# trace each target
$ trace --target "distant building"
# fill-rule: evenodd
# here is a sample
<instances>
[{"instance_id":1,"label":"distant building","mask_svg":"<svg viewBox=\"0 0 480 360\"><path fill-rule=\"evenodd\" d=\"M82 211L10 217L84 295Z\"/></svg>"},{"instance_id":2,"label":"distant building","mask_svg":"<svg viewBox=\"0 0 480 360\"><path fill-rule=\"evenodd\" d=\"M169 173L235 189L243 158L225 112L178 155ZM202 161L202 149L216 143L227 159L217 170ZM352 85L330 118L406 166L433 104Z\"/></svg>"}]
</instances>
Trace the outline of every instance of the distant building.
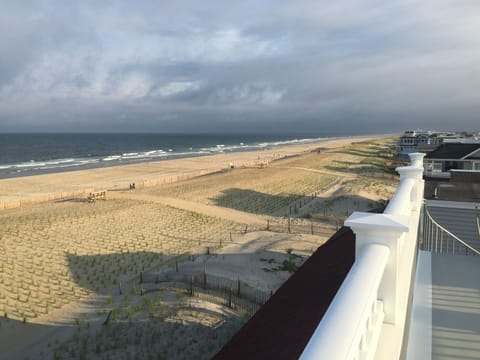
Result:
<instances>
[{"instance_id":1,"label":"distant building","mask_svg":"<svg viewBox=\"0 0 480 360\"><path fill-rule=\"evenodd\" d=\"M403 160L408 160L408 154L416 152L428 153L434 150L440 145L448 142L461 143L478 142L479 140L478 134L463 132L438 132L418 130L412 131L405 131L403 135L400 138L397 145L397 153L399 158Z\"/></svg>"},{"instance_id":2,"label":"distant building","mask_svg":"<svg viewBox=\"0 0 480 360\"><path fill-rule=\"evenodd\" d=\"M405 131L403 135L399 139L397 152L399 157L404 160L408 160L408 154L416 152L419 145L428 144L429 139L433 132L427 131L416 130L414 131Z\"/></svg>"},{"instance_id":3,"label":"distant building","mask_svg":"<svg viewBox=\"0 0 480 360\"><path fill-rule=\"evenodd\" d=\"M424 159L424 174L426 177L437 178L451 178L451 170L458 171L480 171L480 142L472 143L453 143L447 142L442 144L436 149L427 154Z\"/></svg>"}]
</instances>

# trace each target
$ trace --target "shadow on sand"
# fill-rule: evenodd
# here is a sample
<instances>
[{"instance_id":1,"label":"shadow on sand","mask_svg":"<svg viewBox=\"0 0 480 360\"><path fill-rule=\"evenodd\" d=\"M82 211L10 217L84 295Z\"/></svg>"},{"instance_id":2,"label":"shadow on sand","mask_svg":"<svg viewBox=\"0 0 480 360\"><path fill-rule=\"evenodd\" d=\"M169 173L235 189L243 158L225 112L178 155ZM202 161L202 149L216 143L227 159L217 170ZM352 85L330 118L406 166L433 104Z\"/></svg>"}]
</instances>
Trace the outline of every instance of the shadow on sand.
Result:
<instances>
[{"instance_id":1,"label":"shadow on sand","mask_svg":"<svg viewBox=\"0 0 480 360\"><path fill-rule=\"evenodd\" d=\"M116 289L120 287L122 282L130 281L134 278L140 276L140 273L149 269L154 265L161 266L163 260L168 258L159 253L151 252L124 252L121 253L90 255L79 256L67 253L66 257L73 281L82 287L101 295L107 295L111 293L112 289Z\"/></svg>"},{"instance_id":2,"label":"shadow on sand","mask_svg":"<svg viewBox=\"0 0 480 360\"><path fill-rule=\"evenodd\" d=\"M207 359L212 357L230 337L238 331L247 318L243 311L237 312L237 304L231 310L227 303L233 299L228 295L220 288L234 289L234 298L237 294L237 285L241 278L242 266L252 255L243 253L223 254L196 254L189 258L185 257L178 267L173 262L144 275L141 284L138 272L160 262L162 254L149 252L80 256L67 254L68 263L74 281L98 295L94 301L88 301L89 307L74 314L66 315L64 319L47 324L36 324L0 317L0 358L24 359L103 358L107 355L116 358L186 358ZM263 250L258 253L259 264L264 268L264 277L275 276L272 272L282 271L288 254ZM209 269L208 287L204 288L202 276L198 276L196 286L201 295L189 296L189 282L174 277L190 278L191 273L200 274L206 263ZM251 296L263 292L242 283L240 295L234 299L238 305L245 301L248 306L262 306ZM115 283L117 277L131 280L125 283L122 294L114 287L108 285ZM185 286L170 290L166 284L171 281L183 282ZM198 304L200 300L212 305ZM222 277L209 274L222 273ZM124 275L122 269L128 269ZM106 286L102 288L103 280Z\"/></svg>"},{"instance_id":3,"label":"shadow on sand","mask_svg":"<svg viewBox=\"0 0 480 360\"><path fill-rule=\"evenodd\" d=\"M303 197L304 196L299 194L277 195L273 195L251 190L235 188L223 190L221 195L210 199L216 205L254 214L271 215L280 209Z\"/></svg>"}]
</instances>

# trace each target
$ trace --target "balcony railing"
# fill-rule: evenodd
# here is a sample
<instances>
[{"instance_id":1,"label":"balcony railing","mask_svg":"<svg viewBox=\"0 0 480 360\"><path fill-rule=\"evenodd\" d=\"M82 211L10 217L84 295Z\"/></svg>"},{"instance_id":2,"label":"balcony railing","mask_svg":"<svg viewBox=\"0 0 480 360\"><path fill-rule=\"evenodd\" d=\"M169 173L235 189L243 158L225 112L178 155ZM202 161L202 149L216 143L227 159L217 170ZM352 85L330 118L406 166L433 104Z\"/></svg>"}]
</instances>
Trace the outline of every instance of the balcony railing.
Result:
<instances>
[{"instance_id":1,"label":"balcony railing","mask_svg":"<svg viewBox=\"0 0 480 360\"><path fill-rule=\"evenodd\" d=\"M409 294L417 243L417 235L423 196L424 183L422 179L424 154L414 153L409 155L411 160L411 166L396 168L400 175L400 185L383 214L355 212L346 220L345 225L350 226L356 235L356 260L326 313L301 355L301 359L368 359L379 358L398 359L401 355Z\"/></svg>"},{"instance_id":2,"label":"balcony railing","mask_svg":"<svg viewBox=\"0 0 480 360\"><path fill-rule=\"evenodd\" d=\"M480 255L480 251L476 249L440 225L431 215L426 205L424 208L425 214L423 228L423 241L422 248L425 250L436 253L451 254ZM478 216L476 219L477 223L477 228L480 228Z\"/></svg>"}]
</instances>

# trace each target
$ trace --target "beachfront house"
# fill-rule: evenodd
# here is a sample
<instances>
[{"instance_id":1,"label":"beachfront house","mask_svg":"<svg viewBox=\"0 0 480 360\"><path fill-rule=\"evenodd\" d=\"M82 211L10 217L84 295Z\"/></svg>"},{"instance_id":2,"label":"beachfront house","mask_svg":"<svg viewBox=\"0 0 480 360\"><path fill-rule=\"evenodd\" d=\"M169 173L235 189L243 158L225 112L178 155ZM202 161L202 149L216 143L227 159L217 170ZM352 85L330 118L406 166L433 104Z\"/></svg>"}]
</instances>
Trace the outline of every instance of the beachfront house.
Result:
<instances>
[{"instance_id":1,"label":"beachfront house","mask_svg":"<svg viewBox=\"0 0 480 360\"><path fill-rule=\"evenodd\" d=\"M418 146L432 143L432 146L438 146L439 137L435 136L430 139L433 133L430 131L426 131L416 130L414 131L405 131L403 135L399 139L397 147L397 153L400 159L404 160L408 160L408 155L417 151Z\"/></svg>"},{"instance_id":2,"label":"beachfront house","mask_svg":"<svg viewBox=\"0 0 480 360\"><path fill-rule=\"evenodd\" d=\"M456 142L454 143L478 141L478 134L465 132L436 132L430 131L416 130L414 131L405 131L403 135L399 139L397 146L397 155L402 160L408 161L410 153L420 152L428 154L444 143Z\"/></svg>"},{"instance_id":3,"label":"beachfront house","mask_svg":"<svg viewBox=\"0 0 480 360\"><path fill-rule=\"evenodd\" d=\"M447 359L480 359L480 283L477 278L480 271L480 203L432 200L424 200L423 153L411 153L411 165L397 168L400 178L398 189L383 212L377 213L354 212L345 222L345 226L314 253L223 348L217 355L216 359L371 359L410 359L414 360Z\"/></svg>"},{"instance_id":4,"label":"beachfront house","mask_svg":"<svg viewBox=\"0 0 480 360\"><path fill-rule=\"evenodd\" d=\"M464 171L480 171L480 142L473 142L471 143L445 143L441 145L436 149L426 155L424 160L425 176L431 178L451 178L451 170Z\"/></svg>"}]
</instances>

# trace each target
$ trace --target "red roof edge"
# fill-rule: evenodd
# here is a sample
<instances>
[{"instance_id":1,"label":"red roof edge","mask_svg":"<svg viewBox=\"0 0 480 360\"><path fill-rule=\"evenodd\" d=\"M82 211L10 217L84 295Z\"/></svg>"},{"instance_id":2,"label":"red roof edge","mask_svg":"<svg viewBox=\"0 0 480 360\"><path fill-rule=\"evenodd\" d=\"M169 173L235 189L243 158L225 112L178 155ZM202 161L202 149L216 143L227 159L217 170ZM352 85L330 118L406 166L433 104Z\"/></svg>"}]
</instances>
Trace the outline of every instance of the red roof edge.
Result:
<instances>
[{"instance_id":1,"label":"red roof edge","mask_svg":"<svg viewBox=\"0 0 480 360\"><path fill-rule=\"evenodd\" d=\"M217 360L256 359L297 359L301 354L351 267L355 257L355 236L349 227L343 227L332 236L327 242L317 249L293 275L287 280L259 310L230 340L213 358Z\"/></svg>"}]
</instances>

